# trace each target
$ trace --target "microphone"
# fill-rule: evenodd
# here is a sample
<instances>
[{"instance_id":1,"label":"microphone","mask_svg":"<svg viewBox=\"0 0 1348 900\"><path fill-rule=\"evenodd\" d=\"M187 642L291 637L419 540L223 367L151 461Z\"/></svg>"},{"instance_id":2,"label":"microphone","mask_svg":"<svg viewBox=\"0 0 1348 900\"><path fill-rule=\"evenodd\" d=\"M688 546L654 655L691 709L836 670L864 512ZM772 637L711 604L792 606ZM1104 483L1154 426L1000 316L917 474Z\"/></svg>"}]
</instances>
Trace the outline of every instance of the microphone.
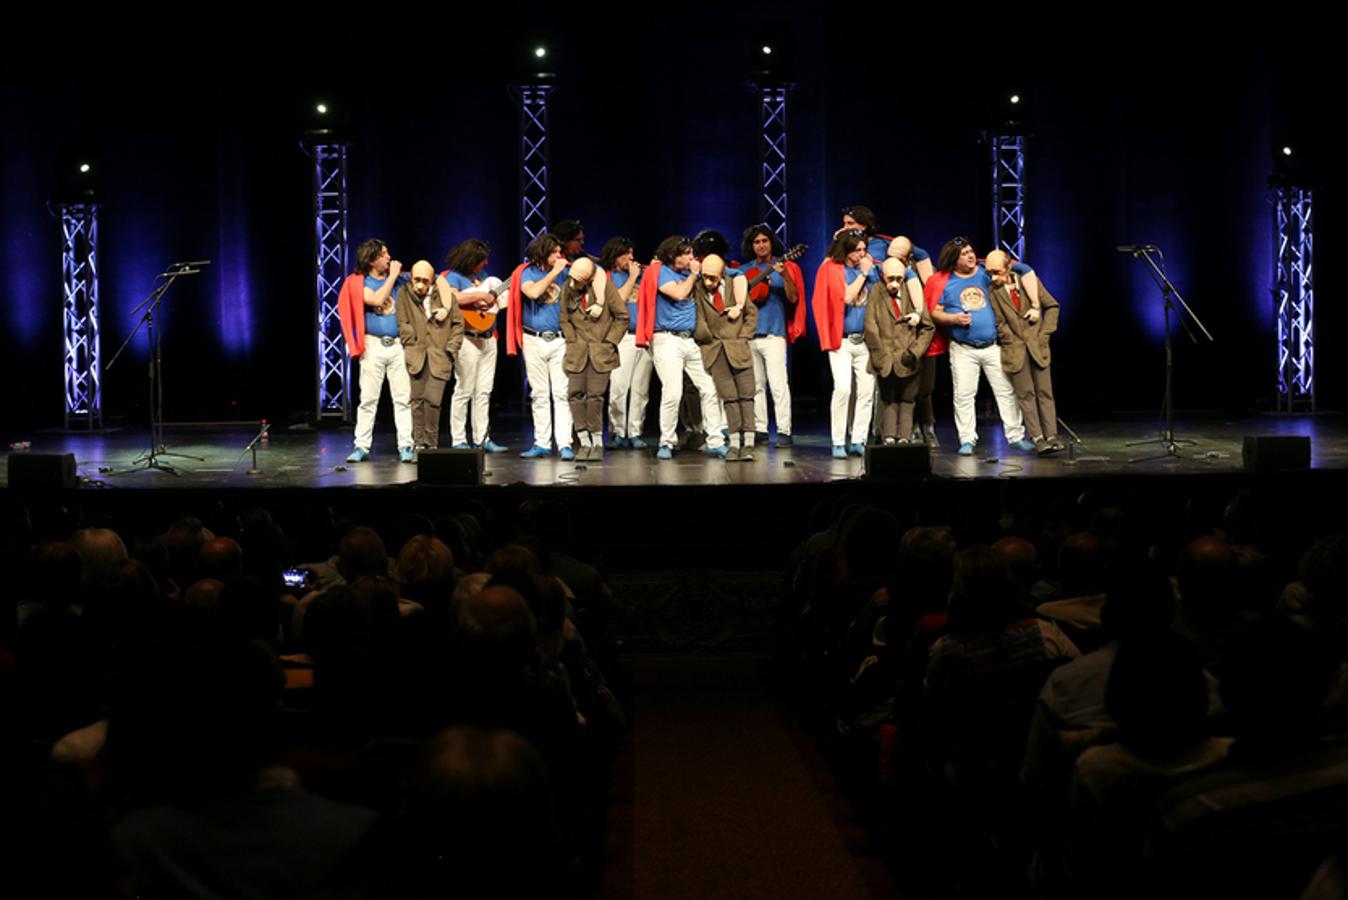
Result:
<instances>
[{"instance_id":1,"label":"microphone","mask_svg":"<svg viewBox=\"0 0 1348 900\"><path fill-rule=\"evenodd\" d=\"M1116 246L1116 251L1126 253L1132 253L1148 251L1154 251L1159 249L1155 244L1144 244L1142 245L1128 245Z\"/></svg>"}]
</instances>

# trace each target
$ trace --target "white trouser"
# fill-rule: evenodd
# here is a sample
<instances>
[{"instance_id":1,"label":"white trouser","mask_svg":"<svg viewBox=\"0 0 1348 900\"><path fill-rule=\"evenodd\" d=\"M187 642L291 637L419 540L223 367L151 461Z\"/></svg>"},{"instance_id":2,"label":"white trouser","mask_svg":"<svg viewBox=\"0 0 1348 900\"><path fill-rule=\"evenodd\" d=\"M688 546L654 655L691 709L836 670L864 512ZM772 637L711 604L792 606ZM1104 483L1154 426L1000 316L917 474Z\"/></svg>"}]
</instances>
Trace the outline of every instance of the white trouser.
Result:
<instances>
[{"instance_id":1,"label":"white trouser","mask_svg":"<svg viewBox=\"0 0 1348 900\"><path fill-rule=\"evenodd\" d=\"M630 332L623 337L618 347L620 365L612 374L610 385L610 430L613 437L637 437L641 435L648 401L650 382L654 364L650 348L637 348L634 335ZM630 396L630 417L628 412Z\"/></svg>"},{"instance_id":2,"label":"white trouser","mask_svg":"<svg viewBox=\"0 0 1348 900\"><path fill-rule=\"evenodd\" d=\"M960 444L977 444L975 402L979 381L979 370L985 375L993 392L1003 424L1006 439L1010 444L1023 440L1024 432L1022 414L1016 399L1014 390L1002 367L1000 347L995 344L988 347L976 349L951 340L949 350L953 387L954 417Z\"/></svg>"},{"instance_id":3,"label":"white trouser","mask_svg":"<svg viewBox=\"0 0 1348 900\"><path fill-rule=\"evenodd\" d=\"M768 432L767 392L771 391L779 436L792 434L791 399L787 368L787 346L785 336L767 335L750 340L755 383L754 412L757 431Z\"/></svg>"},{"instance_id":4,"label":"white trouser","mask_svg":"<svg viewBox=\"0 0 1348 900\"><path fill-rule=\"evenodd\" d=\"M387 378L393 403L398 448L411 448L413 444L410 402L410 379L406 366L404 351L399 341L386 348L379 337L366 335L364 352L359 361L360 398L357 413L354 441L355 446L368 452L371 447L375 415L384 382Z\"/></svg>"},{"instance_id":5,"label":"white trouser","mask_svg":"<svg viewBox=\"0 0 1348 900\"><path fill-rule=\"evenodd\" d=\"M830 408L831 420L831 441L834 446L856 443L867 443L874 398L875 376L868 371L869 351L864 343L855 343L844 337L839 348L828 353L833 380L833 389ZM847 413L852 391L852 377L855 372L857 390L849 437Z\"/></svg>"},{"instance_id":6,"label":"white trouser","mask_svg":"<svg viewBox=\"0 0 1348 900\"><path fill-rule=\"evenodd\" d=\"M563 365L566 343L561 337L548 341L526 333L523 337L523 353L530 392L535 446L550 447L555 440L556 449L570 447L572 442L572 418L570 412L568 378Z\"/></svg>"},{"instance_id":7,"label":"white trouser","mask_svg":"<svg viewBox=\"0 0 1348 900\"><path fill-rule=\"evenodd\" d=\"M450 404L450 430L453 444L468 443L467 426L470 402L472 409L473 444L480 446L489 435L489 408L496 370L497 343L495 338L477 338L465 336L454 366L456 380Z\"/></svg>"},{"instance_id":8,"label":"white trouser","mask_svg":"<svg viewBox=\"0 0 1348 900\"><path fill-rule=\"evenodd\" d=\"M708 448L717 448L724 444L722 430L724 423L722 408L712 380L705 370L697 343L690 337L682 337L668 333L656 333L653 339L653 363L661 385L660 426L660 446L674 447L677 440L678 408L683 392L682 377L685 370L699 393Z\"/></svg>"}]
</instances>

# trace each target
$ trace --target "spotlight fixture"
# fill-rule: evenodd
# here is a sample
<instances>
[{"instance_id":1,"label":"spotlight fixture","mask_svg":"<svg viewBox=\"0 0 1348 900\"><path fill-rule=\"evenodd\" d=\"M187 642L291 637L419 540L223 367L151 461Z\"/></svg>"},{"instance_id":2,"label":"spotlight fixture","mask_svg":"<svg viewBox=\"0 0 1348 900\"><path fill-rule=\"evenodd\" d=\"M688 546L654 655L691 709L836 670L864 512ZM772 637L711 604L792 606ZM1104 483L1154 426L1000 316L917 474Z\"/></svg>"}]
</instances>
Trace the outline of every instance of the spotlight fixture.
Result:
<instances>
[{"instance_id":1,"label":"spotlight fixture","mask_svg":"<svg viewBox=\"0 0 1348 900\"><path fill-rule=\"evenodd\" d=\"M324 103L316 103L315 109L319 115L326 115L329 110L328 106Z\"/></svg>"},{"instance_id":2,"label":"spotlight fixture","mask_svg":"<svg viewBox=\"0 0 1348 900\"><path fill-rule=\"evenodd\" d=\"M1017 94L1012 94L1009 99L1011 104L1015 105L1020 103L1021 97Z\"/></svg>"},{"instance_id":3,"label":"spotlight fixture","mask_svg":"<svg viewBox=\"0 0 1348 900\"><path fill-rule=\"evenodd\" d=\"M1290 146L1282 146L1282 153L1285 157L1289 157L1293 156L1293 148Z\"/></svg>"},{"instance_id":4,"label":"spotlight fixture","mask_svg":"<svg viewBox=\"0 0 1348 900\"><path fill-rule=\"evenodd\" d=\"M540 46L535 48L533 52L535 57L539 59L543 59L547 54L547 50L544 46Z\"/></svg>"},{"instance_id":5,"label":"spotlight fixture","mask_svg":"<svg viewBox=\"0 0 1348 900\"><path fill-rule=\"evenodd\" d=\"M83 174L88 174L91 170L90 164L86 163L81 163L79 166L79 172Z\"/></svg>"},{"instance_id":6,"label":"spotlight fixture","mask_svg":"<svg viewBox=\"0 0 1348 900\"><path fill-rule=\"evenodd\" d=\"M765 55L771 55L774 49L769 45L764 45L762 48L762 53Z\"/></svg>"}]
</instances>

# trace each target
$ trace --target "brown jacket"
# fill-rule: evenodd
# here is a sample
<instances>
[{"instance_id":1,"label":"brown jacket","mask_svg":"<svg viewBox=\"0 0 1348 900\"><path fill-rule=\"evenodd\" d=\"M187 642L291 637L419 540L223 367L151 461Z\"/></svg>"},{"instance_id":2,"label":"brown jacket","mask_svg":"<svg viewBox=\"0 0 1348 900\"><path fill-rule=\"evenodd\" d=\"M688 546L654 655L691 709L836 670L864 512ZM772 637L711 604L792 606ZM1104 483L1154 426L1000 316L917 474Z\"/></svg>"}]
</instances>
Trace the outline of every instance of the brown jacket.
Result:
<instances>
[{"instance_id":1,"label":"brown jacket","mask_svg":"<svg viewBox=\"0 0 1348 900\"><path fill-rule=\"evenodd\" d=\"M443 322L428 321L419 298L412 292L410 284L405 284L398 289L396 297L396 314L408 372L412 375L418 374L429 363L431 376L439 380L449 380L453 371L453 359L458 353L464 337L464 320L456 302L446 305L440 298L438 287L432 286L429 296L431 312L448 307L450 314Z\"/></svg>"},{"instance_id":2,"label":"brown jacket","mask_svg":"<svg viewBox=\"0 0 1348 900\"><path fill-rule=\"evenodd\" d=\"M916 374L935 334L935 328L925 302L915 301L907 285L917 285L916 281L905 281L905 287L898 299L901 316L896 316L887 289L883 283L877 283L871 288L867 303L864 327L865 342L869 351L869 371L880 376L908 377ZM918 313L920 318L916 327L908 324L900 318L914 312ZM904 364L904 352L912 353L912 364Z\"/></svg>"},{"instance_id":3,"label":"brown jacket","mask_svg":"<svg viewBox=\"0 0 1348 900\"><path fill-rule=\"evenodd\" d=\"M582 300L591 305L596 301L596 290L593 280L583 293L575 291L568 278L561 291L561 328L566 344L563 362L564 371L572 374L583 372L588 362L600 373L611 372L619 366L618 345L627 331L629 320L628 310L617 289L610 281L606 281L606 293L603 313L596 318L584 311Z\"/></svg>"},{"instance_id":4,"label":"brown jacket","mask_svg":"<svg viewBox=\"0 0 1348 900\"><path fill-rule=\"evenodd\" d=\"M1025 365L1027 351L1037 365L1042 368L1050 366L1049 336L1056 331L1059 314L1059 304L1040 282L1038 290L1041 314L1039 322L1032 324L1023 317L1030 301L1018 275L1014 275L1018 294L1022 303L1021 311L1016 309L1007 286L993 284L990 293L990 301L997 318L998 343L1000 347L1003 369L1009 373L1019 372Z\"/></svg>"},{"instance_id":5,"label":"brown jacket","mask_svg":"<svg viewBox=\"0 0 1348 900\"><path fill-rule=\"evenodd\" d=\"M724 347L730 367L737 370L752 367L752 356L749 343L756 331L758 310L754 303L746 301L741 308L741 315L733 320L728 315L728 300L732 295L733 287L729 278L724 280L720 291L726 308L726 312L717 312L713 295L708 294L700 278L695 283L693 293L697 317L694 338L699 347L705 368L710 369Z\"/></svg>"}]
</instances>

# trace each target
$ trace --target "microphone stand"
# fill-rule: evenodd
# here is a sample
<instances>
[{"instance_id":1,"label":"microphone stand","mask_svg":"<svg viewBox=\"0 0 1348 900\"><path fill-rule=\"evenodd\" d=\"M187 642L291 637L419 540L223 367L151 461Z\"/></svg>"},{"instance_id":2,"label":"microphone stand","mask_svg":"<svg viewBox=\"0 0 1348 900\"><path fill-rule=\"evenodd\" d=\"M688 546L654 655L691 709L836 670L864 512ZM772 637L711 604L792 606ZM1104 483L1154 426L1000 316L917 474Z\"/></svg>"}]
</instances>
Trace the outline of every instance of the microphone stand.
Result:
<instances>
[{"instance_id":1,"label":"microphone stand","mask_svg":"<svg viewBox=\"0 0 1348 900\"><path fill-rule=\"evenodd\" d=\"M1151 274L1163 296L1165 327L1165 372L1164 405L1165 428L1160 437L1129 442L1124 446L1138 446L1160 442L1163 451L1156 455L1129 459L1129 464L1180 456L1180 444L1193 444L1193 439L1176 439L1174 429L1173 376L1173 347L1170 322L1173 311L1192 342L1196 345L1199 341L1185 319L1186 315L1210 343L1216 341L1182 297L1164 270L1164 256L1158 247L1151 245L1117 247L1118 252L1129 252L1137 259L1144 260L1150 269ZM1153 256L1154 252L1160 260L1159 266Z\"/></svg>"},{"instance_id":2,"label":"microphone stand","mask_svg":"<svg viewBox=\"0 0 1348 900\"><path fill-rule=\"evenodd\" d=\"M252 467L246 471L248 475L257 475L262 474L262 470L259 468L257 455L258 451L258 445L268 437L269 424L266 420L262 420L259 431L245 448L245 452L252 451Z\"/></svg>"},{"instance_id":3,"label":"microphone stand","mask_svg":"<svg viewBox=\"0 0 1348 900\"><path fill-rule=\"evenodd\" d=\"M172 263L157 278L165 280L130 315L142 314L135 327L114 354L107 367L109 371L144 325L147 329L151 350L149 373L150 401L150 448L133 460L128 468L107 473L112 476L153 469L176 475L180 474L176 468L160 461L158 457L169 456L204 461L205 458L168 452L164 444L163 427L162 330L155 328L155 312L171 287L179 277L199 274L203 266L211 264L209 260Z\"/></svg>"}]
</instances>

